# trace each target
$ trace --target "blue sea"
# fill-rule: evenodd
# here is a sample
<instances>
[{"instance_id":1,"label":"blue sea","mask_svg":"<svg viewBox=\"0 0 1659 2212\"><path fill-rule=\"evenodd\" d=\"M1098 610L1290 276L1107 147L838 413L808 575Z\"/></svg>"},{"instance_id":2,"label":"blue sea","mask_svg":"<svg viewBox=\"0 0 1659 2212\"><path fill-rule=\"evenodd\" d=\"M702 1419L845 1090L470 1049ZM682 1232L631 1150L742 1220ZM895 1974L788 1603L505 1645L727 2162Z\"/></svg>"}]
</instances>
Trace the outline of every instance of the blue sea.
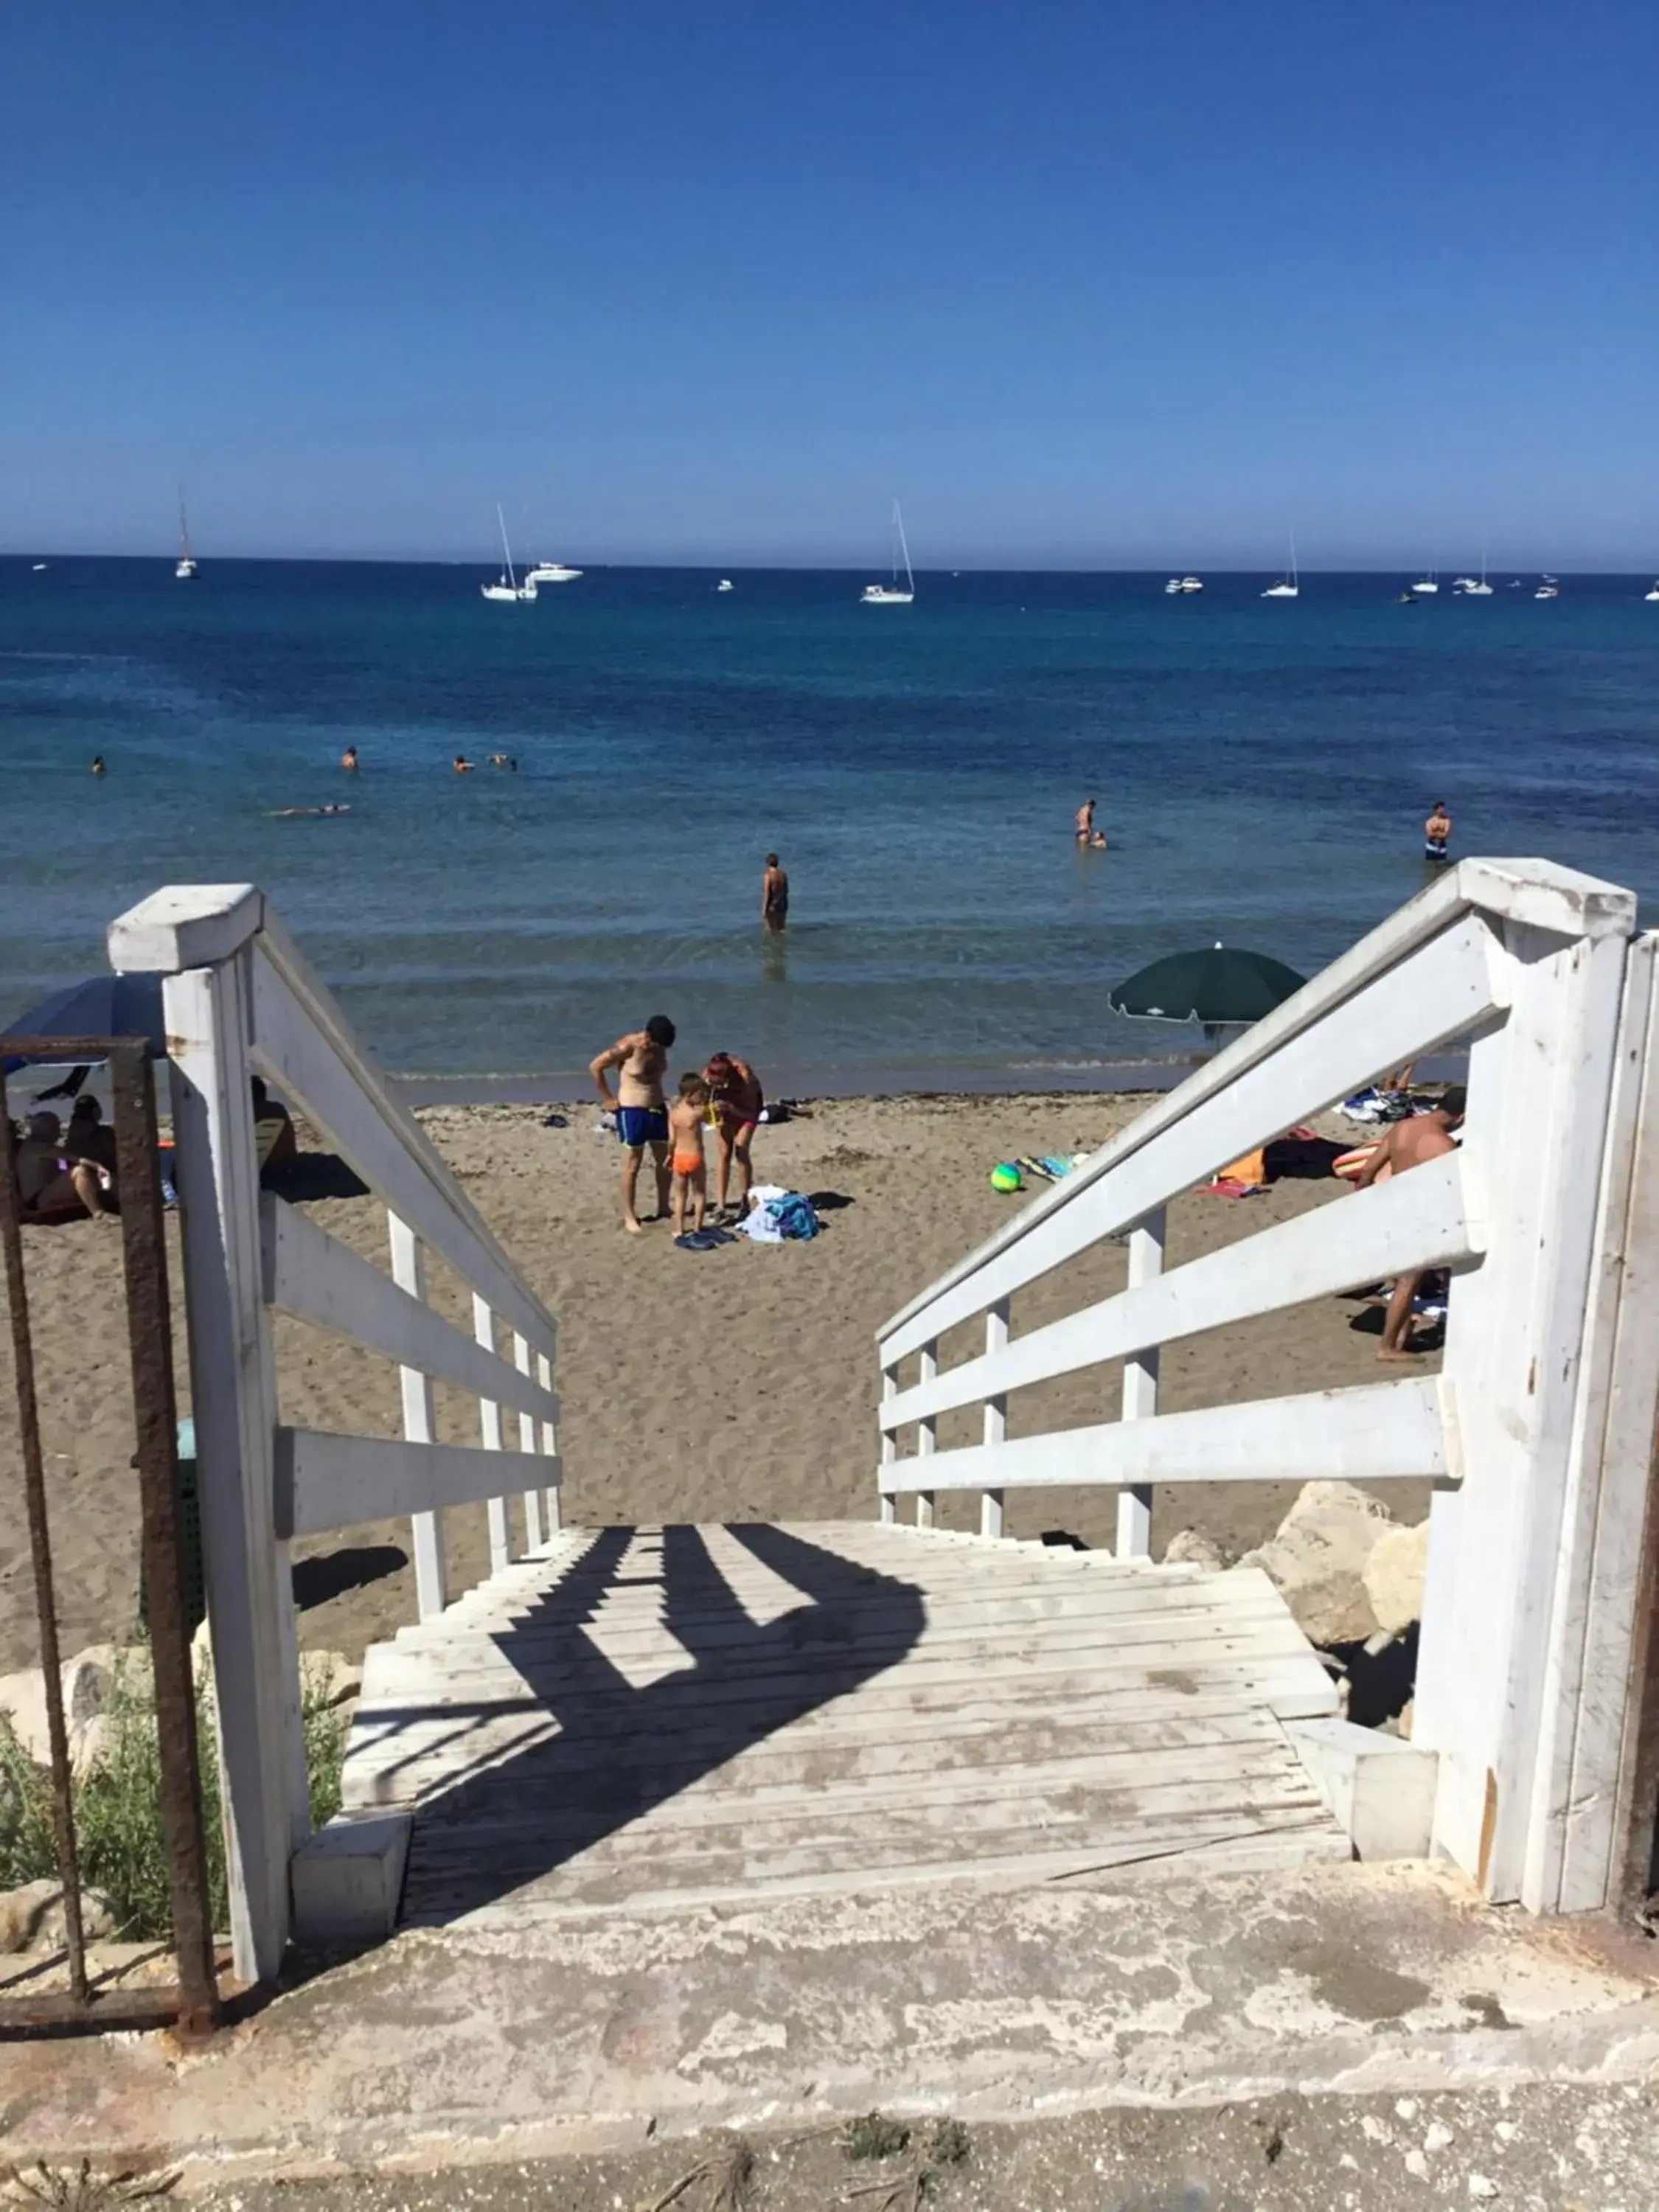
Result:
<instances>
[{"instance_id":1,"label":"blue sea","mask_svg":"<svg viewBox=\"0 0 1659 2212\"><path fill-rule=\"evenodd\" d=\"M1121 1061L1182 1048L1182 1031L1112 1016L1108 988L1158 954L1218 940L1259 948L1310 973L1422 885L1420 822L1437 797L1451 807L1457 852L1545 855L1659 897L1659 607L1642 601L1650 577L1569 576L1551 604L1498 578L1494 598L1395 604L1402 577L1308 574L1297 603L1262 601L1267 576L1212 576L1201 598L1167 599L1162 574L921 574L913 608L864 609L849 574L732 571L736 589L718 595L713 572L597 569L527 605L485 604L472 567L211 561L181 585L167 561L0 560L0 1019L103 963L110 918L162 883L252 880L263 886L388 1066L427 1076L526 1078L568 1094L594 1050L658 1010L676 1018L688 1054L725 1045L752 1060L774 1091L1093 1084ZM794 895L786 937L758 928L760 870L769 848L782 854ZM1079 854L1071 815L1092 793L1112 848ZM340 799L346 817L279 819L279 810ZM516 775L481 766L496 750L517 758ZM336 765L348 743L363 762L355 780Z\"/></svg>"}]
</instances>

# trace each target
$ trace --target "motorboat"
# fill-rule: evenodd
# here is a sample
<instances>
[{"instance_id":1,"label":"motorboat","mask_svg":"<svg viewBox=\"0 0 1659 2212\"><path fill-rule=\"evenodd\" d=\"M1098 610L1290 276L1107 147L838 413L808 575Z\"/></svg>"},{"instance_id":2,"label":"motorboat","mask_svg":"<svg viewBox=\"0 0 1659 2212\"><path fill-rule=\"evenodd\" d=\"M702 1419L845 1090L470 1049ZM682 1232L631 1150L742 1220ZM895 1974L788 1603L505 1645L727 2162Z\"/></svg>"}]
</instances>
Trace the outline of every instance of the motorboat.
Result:
<instances>
[{"instance_id":1,"label":"motorboat","mask_svg":"<svg viewBox=\"0 0 1659 2212\"><path fill-rule=\"evenodd\" d=\"M543 584L562 584L580 579L584 572L579 568L556 562L538 563L525 573L525 586L539 586Z\"/></svg>"},{"instance_id":2,"label":"motorboat","mask_svg":"<svg viewBox=\"0 0 1659 2212\"><path fill-rule=\"evenodd\" d=\"M732 580L728 578L721 578L717 583L715 588L717 592L722 593L730 592L735 589Z\"/></svg>"},{"instance_id":3,"label":"motorboat","mask_svg":"<svg viewBox=\"0 0 1659 2212\"><path fill-rule=\"evenodd\" d=\"M1549 576L1544 576L1534 593L1534 600L1547 600L1557 599L1559 595L1559 586L1557 580Z\"/></svg>"},{"instance_id":4,"label":"motorboat","mask_svg":"<svg viewBox=\"0 0 1659 2212\"><path fill-rule=\"evenodd\" d=\"M1659 580L1656 580L1654 586L1648 592L1644 595L1645 602L1659 603Z\"/></svg>"},{"instance_id":5,"label":"motorboat","mask_svg":"<svg viewBox=\"0 0 1659 2212\"><path fill-rule=\"evenodd\" d=\"M1205 589L1202 580L1191 574L1181 577L1171 577L1165 585L1166 595L1188 595L1200 592Z\"/></svg>"},{"instance_id":6,"label":"motorboat","mask_svg":"<svg viewBox=\"0 0 1659 2212\"><path fill-rule=\"evenodd\" d=\"M893 501L893 521L894 540L891 582L888 584L867 584L861 594L860 604L879 605L909 605L915 599L914 579L899 500ZM902 586L898 581L901 562L905 574Z\"/></svg>"}]
</instances>

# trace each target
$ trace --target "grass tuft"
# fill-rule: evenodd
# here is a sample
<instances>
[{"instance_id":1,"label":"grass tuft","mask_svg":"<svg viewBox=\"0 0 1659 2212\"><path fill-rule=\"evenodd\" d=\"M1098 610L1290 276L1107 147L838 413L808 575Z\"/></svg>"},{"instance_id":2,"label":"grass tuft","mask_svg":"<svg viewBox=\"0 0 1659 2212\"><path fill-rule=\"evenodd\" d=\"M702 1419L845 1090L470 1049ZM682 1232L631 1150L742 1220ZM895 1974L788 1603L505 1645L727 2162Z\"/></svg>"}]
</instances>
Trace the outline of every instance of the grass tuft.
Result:
<instances>
[{"instance_id":1,"label":"grass tuft","mask_svg":"<svg viewBox=\"0 0 1659 2212\"><path fill-rule=\"evenodd\" d=\"M874 2111L848 2121L841 2134L841 2146L845 2156L851 2160L878 2160L897 2155L908 2147L912 2131L908 2125Z\"/></svg>"}]
</instances>

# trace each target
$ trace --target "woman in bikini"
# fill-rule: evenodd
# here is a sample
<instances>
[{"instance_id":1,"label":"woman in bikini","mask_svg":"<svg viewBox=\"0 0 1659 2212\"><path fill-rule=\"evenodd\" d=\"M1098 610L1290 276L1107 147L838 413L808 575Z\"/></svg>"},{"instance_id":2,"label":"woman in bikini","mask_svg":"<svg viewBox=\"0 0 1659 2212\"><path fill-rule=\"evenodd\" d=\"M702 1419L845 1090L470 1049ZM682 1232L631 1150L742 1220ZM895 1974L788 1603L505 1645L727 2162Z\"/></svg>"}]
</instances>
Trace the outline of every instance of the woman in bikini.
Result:
<instances>
[{"instance_id":1,"label":"woman in bikini","mask_svg":"<svg viewBox=\"0 0 1659 2212\"><path fill-rule=\"evenodd\" d=\"M713 1105L717 1141L715 1203L717 1212L727 1207L729 1177L735 1160L740 1184L736 1200L738 1212L744 1212L752 1180L751 1144L765 1103L761 1085L752 1068L742 1060L724 1052L714 1054L703 1073Z\"/></svg>"}]
</instances>

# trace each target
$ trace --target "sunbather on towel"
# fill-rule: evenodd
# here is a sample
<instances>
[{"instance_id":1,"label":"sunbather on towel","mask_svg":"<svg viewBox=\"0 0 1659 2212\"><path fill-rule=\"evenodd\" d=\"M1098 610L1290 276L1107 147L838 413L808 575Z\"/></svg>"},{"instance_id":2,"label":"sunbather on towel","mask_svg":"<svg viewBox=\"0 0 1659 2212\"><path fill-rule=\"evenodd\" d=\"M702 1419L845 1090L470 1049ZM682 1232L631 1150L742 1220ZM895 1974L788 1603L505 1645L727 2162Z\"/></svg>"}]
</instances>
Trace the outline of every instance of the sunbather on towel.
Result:
<instances>
[{"instance_id":1,"label":"sunbather on towel","mask_svg":"<svg viewBox=\"0 0 1659 2212\"><path fill-rule=\"evenodd\" d=\"M1447 1091L1438 1106L1430 1112L1389 1124L1352 1181L1356 1188L1364 1188L1455 1150L1452 1133L1462 1123L1466 1095L1460 1086ZM1385 1361L1397 1361L1413 1356L1410 1334L1413 1302L1424 1270L1403 1272L1397 1279L1388 1307L1377 1358Z\"/></svg>"}]
</instances>

